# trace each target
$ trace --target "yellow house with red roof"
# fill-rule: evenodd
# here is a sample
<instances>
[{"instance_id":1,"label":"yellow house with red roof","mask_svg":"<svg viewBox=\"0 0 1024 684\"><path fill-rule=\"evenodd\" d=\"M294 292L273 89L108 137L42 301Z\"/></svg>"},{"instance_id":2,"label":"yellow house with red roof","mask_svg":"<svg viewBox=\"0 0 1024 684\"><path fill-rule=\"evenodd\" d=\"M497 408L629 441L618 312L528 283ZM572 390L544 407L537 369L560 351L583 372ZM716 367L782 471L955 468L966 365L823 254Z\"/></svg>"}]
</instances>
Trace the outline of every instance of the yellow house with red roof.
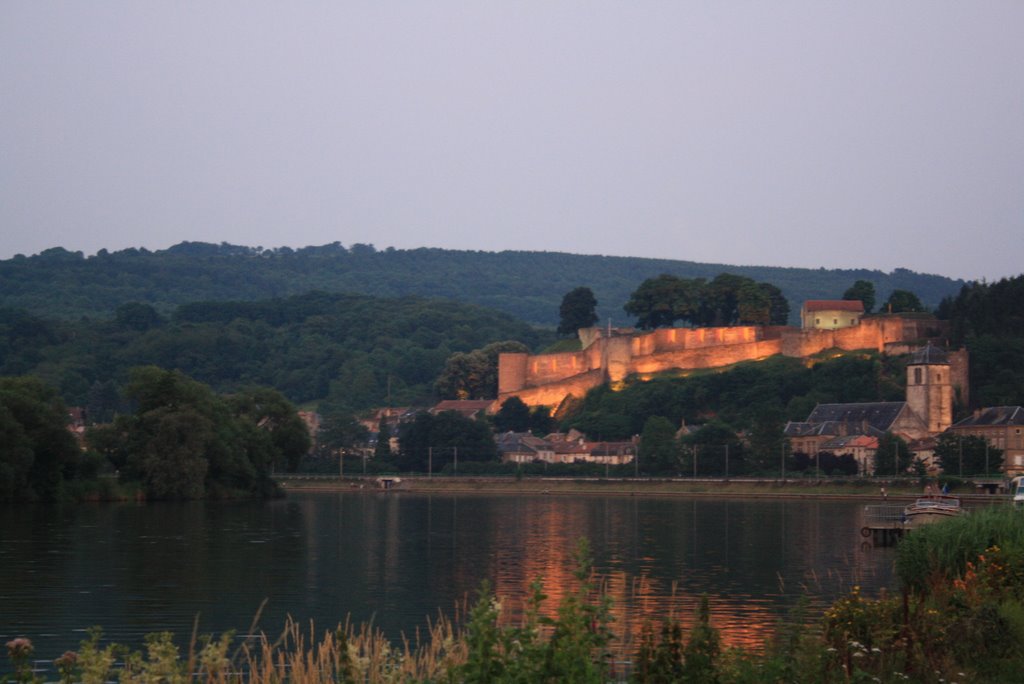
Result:
<instances>
[{"instance_id":1,"label":"yellow house with red roof","mask_svg":"<svg viewBox=\"0 0 1024 684\"><path fill-rule=\"evenodd\" d=\"M864 314L863 302L859 300L806 300L801 308L801 324L803 329L814 329L833 330L858 325Z\"/></svg>"}]
</instances>

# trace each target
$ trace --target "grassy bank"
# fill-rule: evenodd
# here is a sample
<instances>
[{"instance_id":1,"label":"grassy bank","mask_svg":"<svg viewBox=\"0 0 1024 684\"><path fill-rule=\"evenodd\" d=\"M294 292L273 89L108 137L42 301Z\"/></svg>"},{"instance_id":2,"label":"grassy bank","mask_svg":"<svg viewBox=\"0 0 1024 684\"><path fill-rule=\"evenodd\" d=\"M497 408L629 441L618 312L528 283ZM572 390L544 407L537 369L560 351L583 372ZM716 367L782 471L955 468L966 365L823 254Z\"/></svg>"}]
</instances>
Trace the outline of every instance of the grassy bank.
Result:
<instances>
[{"instance_id":1,"label":"grassy bank","mask_svg":"<svg viewBox=\"0 0 1024 684\"><path fill-rule=\"evenodd\" d=\"M393 492L514 494L525 495L612 495L635 496L703 496L749 498L846 498L876 501L881 500L881 487L885 486L887 497L896 501L911 500L921 495L922 487L915 481L897 482L830 480L771 480L735 479L731 480L651 479L636 479L501 477L400 476ZM343 478L320 476L279 477L279 482L285 490L322 490L339 491L357 489L373 491L381 489L377 476ZM1008 500L1005 496L977 494L963 486L951 492L976 503L1002 502Z\"/></svg>"}]
</instances>

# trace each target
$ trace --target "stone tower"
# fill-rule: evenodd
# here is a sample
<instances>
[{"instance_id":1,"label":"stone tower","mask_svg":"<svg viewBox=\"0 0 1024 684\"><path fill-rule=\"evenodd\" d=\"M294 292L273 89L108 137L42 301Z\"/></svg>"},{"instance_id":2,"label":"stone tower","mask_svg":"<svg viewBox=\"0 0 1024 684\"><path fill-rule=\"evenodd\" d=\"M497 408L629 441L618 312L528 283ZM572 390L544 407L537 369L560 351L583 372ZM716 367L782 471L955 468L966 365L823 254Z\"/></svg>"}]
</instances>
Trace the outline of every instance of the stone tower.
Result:
<instances>
[{"instance_id":1,"label":"stone tower","mask_svg":"<svg viewBox=\"0 0 1024 684\"><path fill-rule=\"evenodd\" d=\"M950 363L946 352L930 344L915 352L907 368L906 401L913 412L925 422L930 433L934 434L942 432L952 425L953 389Z\"/></svg>"}]
</instances>

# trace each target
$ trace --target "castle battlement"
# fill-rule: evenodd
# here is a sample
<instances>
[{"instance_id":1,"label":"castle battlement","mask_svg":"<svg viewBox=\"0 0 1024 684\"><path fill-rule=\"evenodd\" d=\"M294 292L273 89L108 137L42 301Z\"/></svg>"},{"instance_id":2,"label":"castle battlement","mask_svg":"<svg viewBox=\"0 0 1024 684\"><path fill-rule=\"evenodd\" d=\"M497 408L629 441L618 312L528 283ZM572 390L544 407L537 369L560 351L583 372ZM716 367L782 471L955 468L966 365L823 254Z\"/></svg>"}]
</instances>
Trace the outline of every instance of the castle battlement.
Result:
<instances>
[{"instance_id":1,"label":"castle battlement","mask_svg":"<svg viewBox=\"0 0 1024 684\"><path fill-rule=\"evenodd\" d=\"M804 329L786 326L746 326L699 328L669 328L643 332L627 329L588 328L579 330L582 351L548 354L502 353L499 358L499 382L497 406L513 395L530 405L558 406L569 396L581 397L589 390L609 382L619 382L631 375L647 376L667 371L719 368L745 361L759 360L780 354L801 359L829 349L849 351L867 349L883 352L888 348L936 336L940 323L934 319L888 315L862 319L857 325L835 329Z\"/></svg>"}]
</instances>

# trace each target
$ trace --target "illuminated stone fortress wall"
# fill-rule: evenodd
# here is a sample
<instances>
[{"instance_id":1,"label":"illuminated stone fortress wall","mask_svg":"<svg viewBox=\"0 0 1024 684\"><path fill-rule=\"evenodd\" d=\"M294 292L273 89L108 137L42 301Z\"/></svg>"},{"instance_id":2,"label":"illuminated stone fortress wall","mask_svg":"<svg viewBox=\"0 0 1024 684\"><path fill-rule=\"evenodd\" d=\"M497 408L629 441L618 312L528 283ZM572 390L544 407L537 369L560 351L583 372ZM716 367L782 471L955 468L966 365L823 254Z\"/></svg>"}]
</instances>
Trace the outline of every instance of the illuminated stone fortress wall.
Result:
<instances>
[{"instance_id":1,"label":"illuminated stone fortress wall","mask_svg":"<svg viewBox=\"0 0 1024 684\"><path fill-rule=\"evenodd\" d=\"M632 375L646 377L663 371L717 368L745 361L764 359L777 354L802 358L830 349L849 351L867 349L883 352L888 348L897 348L934 334L935 320L888 315L863 319L855 326L831 330L813 329L805 330L787 326L744 326L709 328L672 328L643 332L627 329L586 328L579 331L583 349L577 352L534 355L522 353L502 353L499 358L499 384L496 408L509 397L516 396L530 406L558 406L570 395L581 397L589 390L608 382L617 383Z\"/></svg>"}]
</instances>

